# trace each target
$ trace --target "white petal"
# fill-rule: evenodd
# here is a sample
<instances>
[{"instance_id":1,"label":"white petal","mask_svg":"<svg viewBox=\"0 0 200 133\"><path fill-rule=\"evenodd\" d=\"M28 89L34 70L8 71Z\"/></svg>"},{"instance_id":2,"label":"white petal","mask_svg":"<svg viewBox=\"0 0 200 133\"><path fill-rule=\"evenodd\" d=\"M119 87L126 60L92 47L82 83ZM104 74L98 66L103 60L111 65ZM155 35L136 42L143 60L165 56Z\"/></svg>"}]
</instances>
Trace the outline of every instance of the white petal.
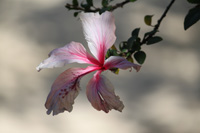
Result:
<instances>
[{"instance_id":1,"label":"white petal","mask_svg":"<svg viewBox=\"0 0 200 133\"><path fill-rule=\"evenodd\" d=\"M96 68L94 67L87 67L86 69L80 68L71 68L65 71L59 75L53 84L50 92L47 98L45 105L46 108L48 109L47 114L50 114L53 110L53 115L57 115L57 114L62 112L67 111L71 112L73 108L74 101L78 94L80 89L79 85L81 77L88 73L89 73L96 70Z\"/></svg>"},{"instance_id":2,"label":"white petal","mask_svg":"<svg viewBox=\"0 0 200 133\"><path fill-rule=\"evenodd\" d=\"M123 110L124 106L122 102L119 97L115 95L114 88L110 81L106 78L104 76L100 75L100 72L97 72L94 76L89 82L87 86L87 95L88 99L91 103L94 108L100 111L101 110L102 110L107 113L112 109L113 109L117 110L121 112Z\"/></svg>"},{"instance_id":3,"label":"white petal","mask_svg":"<svg viewBox=\"0 0 200 133\"><path fill-rule=\"evenodd\" d=\"M105 55L107 51L114 43L116 39L115 32L116 26L115 28L114 18L111 12L104 12L103 14L99 15L99 13L81 13L80 18L82 21L83 28L85 37L88 43L88 46L93 55L103 64L104 63Z\"/></svg>"},{"instance_id":4,"label":"white petal","mask_svg":"<svg viewBox=\"0 0 200 133\"><path fill-rule=\"evenodd\" d=\"M125 69L133 67L137 72L140 70L141 66L130 62L124 58L119 56L112 56L108 58L105 62L104 66L106 69L115 68Z\"/></svg>"},{"instance_id":5,"label":"white petal","mask_svg":"<svg viewBox=\"0 0 200 133\"><path fill-rule=\"evenodd\" d=\"M88 53L86 51L82 44L81 44L77 42L71 42L63 47L55 49L54 50L50 52L49 57L41 63L40 64L36 69L39 71L44 68L48 68L61 67L67 64L75 62L80 63L97 64L99 64L97 60Z\"/></svg>"}]
</instances>

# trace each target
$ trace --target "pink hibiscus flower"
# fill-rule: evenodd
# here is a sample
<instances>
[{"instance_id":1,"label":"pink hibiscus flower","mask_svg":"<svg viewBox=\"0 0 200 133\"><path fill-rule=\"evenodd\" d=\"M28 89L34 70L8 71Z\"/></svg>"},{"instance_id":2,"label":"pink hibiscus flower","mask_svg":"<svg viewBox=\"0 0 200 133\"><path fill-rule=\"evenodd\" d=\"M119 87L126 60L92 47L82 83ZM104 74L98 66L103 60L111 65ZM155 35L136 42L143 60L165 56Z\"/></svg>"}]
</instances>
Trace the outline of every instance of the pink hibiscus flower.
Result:
<instances>
[{"instance_id":1,"label":"pink hibiscus flower","mask_svg":"<svg viewBox=\"0 0 200 133\"><path fill-rule=\"evenodd\" d=\"M134 67L138 72L140 68L139 65L132 63L128 61L122 57L118 56L112 56L105 60L105 56L107 51L114 43L116 39L115 32L116 26L115 28L114 18L111 12L106 12L100 15L97 13L81 13L80 18L82 22L83 29L85 37L88 43L89 48L94 57L89 54L81 43L76 42L72 42L68 44L63 47L55 49L49 53L49 57L41 63L36 69L39 71L44 68L48 68L61 67L67 64L75 62L78 63L86 63L91 65L86 68L71 68L65 71L59 75L53 84L50 92L47 98L45 105L47 109L47 114L50 114L53 110L53 116L66 110L71 112L73 107L74 101L78 94L80 89L79 84L82 77L90 72L97 71L89 82L87 86L87 91L86 91L88 99L91 103L94 108L98 110L102 110L107 113L112 109L117 110L121 112L124 107L122 102L119 97L115 95L113 86L108 79L100 74L104 71L114 68L126 69Z\"/></svg>"}]
</instances>

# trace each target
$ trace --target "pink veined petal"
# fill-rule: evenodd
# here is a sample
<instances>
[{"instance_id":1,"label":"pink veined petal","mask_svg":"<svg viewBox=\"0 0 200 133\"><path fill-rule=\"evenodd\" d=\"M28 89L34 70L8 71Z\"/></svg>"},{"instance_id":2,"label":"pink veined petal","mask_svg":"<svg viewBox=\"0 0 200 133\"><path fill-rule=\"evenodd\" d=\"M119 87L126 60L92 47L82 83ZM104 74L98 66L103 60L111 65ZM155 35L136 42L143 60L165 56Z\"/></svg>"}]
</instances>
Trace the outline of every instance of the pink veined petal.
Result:
<instances>
[{"instance_id":1,"label":"pink veined petal","mask_svg":"<svg viewBox=\"0 0 200 133\"><path fill-rule=\"evenodd\" d=\"M53 110L53 115L56 115L62 112L66 111L71 112L73 108L74 101L78 94L80 89L79 85L81 77L84 76L84 75L96 70L97 68L88 66L90 67L84 68L86 69L80 68L71 68L65 71L59 75L53 84L51 88L51 90L48 96L46 101L45 106L48 111L47 110L47 114L50 114Z\"/></svg>"},{"instance_id":2,"label":"pink veined petal","mask_svg":"<svg viewBox=\"0 0 200 133\"><path fill-rule=\"evenodd\" d=\"M140 70L141 66L130 62L124 58L119 56L112 56L107 59L106 60L104 66L106 69L115 68L125 69L133 67L137 72Z\"/></svg>"},{"instance_id":3,"label":"pink veined petal","mask_svg":"<svg viewBox=\"0 0 200 133\"><path fill-rule=\"evenodd\" d=\"M100 63L97 60L88 53L86 51L82 44L77 42L71 42L63 47L55 49L49 53L49 58L48 58L41 63L40 64L36 69L39 71L44 68L48 68L61 67L67 64L75 62L80 63L85 63L97 65Z\"/></svg>"},{"instance_id":4,"label":"pink veined petal","mask_svg":"<svg viewBox=\"0 0 200 133\"><path fill-rule=\"evenodd\" d=\"M100 15L98 14L100 13L81 13L80 18L82 22L83 29L85 37L88 43L88 46L92 54L98 59L101 64L103 64L105 59L105 55L107 51L114 43L116 39L115 33L115 29L116 29L114 21L114 17L111 12L109 12L107 11Z\"/></svg>"},{"instance_id":5,"label":"pink veined petal","mask_svg":"<svg viewBox=\"0 0 200 133\"><path fill-rule=\"evenodd\" d=\"M101 75L100 76L101 71L98 71L94 76L89 82L87 86L87 95L88 99L91 103L93 107L99 111L102 110L107 113L112 109L113 109L117 110L121 112L123 110L124 106L122 102L119 97L120 96L116 96L114 92L114 88L113 86L108 79Z\"/></svg>"}]
</instances>

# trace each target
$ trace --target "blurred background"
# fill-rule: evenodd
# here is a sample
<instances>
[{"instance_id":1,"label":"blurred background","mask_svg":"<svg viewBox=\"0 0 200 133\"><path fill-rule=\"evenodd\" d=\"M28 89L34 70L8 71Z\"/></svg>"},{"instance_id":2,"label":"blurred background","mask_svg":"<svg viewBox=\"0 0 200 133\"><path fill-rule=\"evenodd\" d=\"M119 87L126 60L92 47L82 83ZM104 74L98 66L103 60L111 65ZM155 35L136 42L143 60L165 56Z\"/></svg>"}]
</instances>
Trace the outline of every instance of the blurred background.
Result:
<instances>
[{"instance_id":1,"label":"blurred background","mask_svg":"<svg viewBox=\"0 0 200 133\"><path fill-rule=\"evenodd\" d=\"M45 0L0 0L0 100L0 133L78 133L136 133L200 133L200 66L200 42L199 38L200 26L199 22L186 31L184 31L183 26L184 17L188 11L193 5L188 4L185 0L177 0L167 15L160 27L160 31L157 35L162 36L164 40L158 44L150 46L143 46L143 50L147 53L147 58L140 72L120 71L119 76L109 72L102 73L108 77L115 87L116 94L119 95L125 106L122 113L113 110L107 114L103 112L96 111L89 103L85 94L85 89L88 82L93 74L89 74L81 79L81 91L75 102L73 111L70 113L66 112L55 116L47 115L44 105L47 96L50 90L51 85L59 74L68 68L76 66L80 67L85 67L85 65L73 64L63 68L51 69L46 69L38 73L35 68L41 61L45 59L51 50L64 45L72 41L82 42L86 47L88 47L83 35L81 24L78 18L73 18L73 11L69 11L64 7L66 3L72 1L62 0L51 1ZM143 21L144 16L154 14L153 21L154 25L162 14L170 0L161 1L159 0L138 0L137 2L125 5L123 9L118 9L113 12L116 20L116 34L117 38L116 45L129 38L133 29L141 26L141 31L140 36L142 37L144 33L153 29L145 25Z\"/></svg>"}]
</instances>

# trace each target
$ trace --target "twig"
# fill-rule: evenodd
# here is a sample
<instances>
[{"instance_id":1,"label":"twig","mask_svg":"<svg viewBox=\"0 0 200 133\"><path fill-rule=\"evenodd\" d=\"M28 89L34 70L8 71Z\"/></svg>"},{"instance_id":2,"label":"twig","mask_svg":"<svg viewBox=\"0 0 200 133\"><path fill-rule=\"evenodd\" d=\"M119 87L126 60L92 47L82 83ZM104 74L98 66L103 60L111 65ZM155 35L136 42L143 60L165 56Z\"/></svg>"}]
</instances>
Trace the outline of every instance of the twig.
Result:
<instances>
[{"instance_id":1,"label":"twig","mask_svg":"<svg viewBox=\"0 0 200 133\"><path fill-rule=\"evenodd\" d=\"M157 32L158 32L159 27L162 21L168 12L171 7L175 1L176 0L172 0L165 10L161 17L157 22L157 23L154 27L154 28L151 33L152 34L150 34L146 37L145 35L141 43L139 44L141 45L146 43L149 39L149 38L153 37L156 33Z\"/></svg>"},{"instance_id":2,"label":"twig","mask_svg":"<svg viewBox=\"0 0 200 133\"><path fill-rule=\"evenodd\" d=\"M118 3L114 6L113 5L111 9L112 11L118 8L118 7L122 7L121 8L126 4L132 1L128 0L125 0L124 2Z\"/></svg>"},{"instance_id":3,"label":"twig","mask_svg":"<svg viewBox=\"0 0 200 133\"><path fill-rule=\"evenodd\" d=\"M83 8L79 6L75 6L68 3L65 5L65 7L71 10L85 11L85 8ZM87 12L97 12L100 11L100 8L91 9L87 10ZM93 8L94 8L94 7Z\"/></svg>"},{"instance_id":4,"label":"twig","mask_svg":"<svg viewBox=\"0 0 200 133\"><path fill-rule=\"evenodd\" d=\"M97 12L101 11L102 8L97 8L93 6L91 6L95 9L92 9L90 8L86 10L85 8L79 6L75 6L71 4L68 3L64 6L67 8L71 10L75 10L87 12ZM110 6L109 11L112 11L120 7L122 8L124 5L132 1L130 0L126 0L120 3L115 4L117 5L109 6L109 8Z\"/></svg>"}]
</instances>

